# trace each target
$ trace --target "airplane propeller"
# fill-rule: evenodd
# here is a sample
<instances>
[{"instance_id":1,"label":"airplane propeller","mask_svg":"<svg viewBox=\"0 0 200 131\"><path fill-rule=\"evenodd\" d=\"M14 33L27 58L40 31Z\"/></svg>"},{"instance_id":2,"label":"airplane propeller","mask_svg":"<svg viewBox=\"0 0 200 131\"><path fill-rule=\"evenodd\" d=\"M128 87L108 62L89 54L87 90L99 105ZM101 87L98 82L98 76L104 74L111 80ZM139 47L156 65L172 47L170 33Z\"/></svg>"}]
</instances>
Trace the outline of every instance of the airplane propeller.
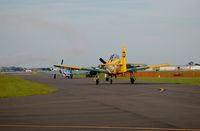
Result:
<instances>
[{"instance_id":1,"label":"airplane propeller","mask_svg":"<svg viewBox=\"0 0 200 131\"><path fill-rule=\"evenodd\" d=\"M108 63L107 62L101 58L99 60L104 64Z\"/></svg>"},{"instance_id":2,"label":"airplane propeller","mask_svg":"<svg viewBox=\"0 0 200 131\"><path fill-rule=\"evenodd\" d=\"M60 67L59 72L61 75L63 73ZM61 63L62 66L64 61L64 60L62 58Z\"/></svg>"},{"instance_id":3,"label":"airplane propeller","mask_svg":"<svg viewBox=\"0 0 200 131\"><path fill-rule=\"evenodd\" d=\"M64 61L64 60L62 58L61 63L62 66Z\"/></svg>"}]
</instances>

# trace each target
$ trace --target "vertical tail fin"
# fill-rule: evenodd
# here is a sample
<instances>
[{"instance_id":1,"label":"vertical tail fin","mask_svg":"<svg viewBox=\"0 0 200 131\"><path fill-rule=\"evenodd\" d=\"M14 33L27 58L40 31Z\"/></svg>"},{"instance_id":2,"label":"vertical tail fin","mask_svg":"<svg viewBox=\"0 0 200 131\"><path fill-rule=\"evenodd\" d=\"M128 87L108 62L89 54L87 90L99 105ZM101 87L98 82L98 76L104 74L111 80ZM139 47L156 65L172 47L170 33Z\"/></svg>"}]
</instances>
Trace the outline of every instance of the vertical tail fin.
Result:
<instances>
[{"instance_id":1,"label":"vertical tail fin","mask_svg":"<svg viewBox=\"0 0 200 131\"><path fill-rule=\"evenodd\" d=\"M121 61L122 63L121 70L122 72L126 72L127 71L126 62L126 48L124 46L122 49L122 57Z\"/></svg>"}]
</instances>

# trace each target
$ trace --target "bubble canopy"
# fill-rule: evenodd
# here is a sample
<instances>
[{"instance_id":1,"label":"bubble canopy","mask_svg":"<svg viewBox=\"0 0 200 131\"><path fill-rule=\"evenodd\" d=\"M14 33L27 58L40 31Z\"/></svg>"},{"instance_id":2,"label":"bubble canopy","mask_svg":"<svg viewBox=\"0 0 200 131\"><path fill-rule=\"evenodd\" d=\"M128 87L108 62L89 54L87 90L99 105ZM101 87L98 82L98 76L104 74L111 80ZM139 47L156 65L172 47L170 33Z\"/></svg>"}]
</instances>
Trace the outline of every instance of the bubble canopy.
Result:
<instances>
[{"instance_id":1,"label":"bubble canopy","mask_svg":"<svg viewBox=\"0 0 200 131\"><path fill-rule=\"evenodd\" d=\"M120 59L120 57L116 54L112 54L114 55L111 55L109 60L112 61L117 60L115 59Z\"/></svg>"}]
</instances>

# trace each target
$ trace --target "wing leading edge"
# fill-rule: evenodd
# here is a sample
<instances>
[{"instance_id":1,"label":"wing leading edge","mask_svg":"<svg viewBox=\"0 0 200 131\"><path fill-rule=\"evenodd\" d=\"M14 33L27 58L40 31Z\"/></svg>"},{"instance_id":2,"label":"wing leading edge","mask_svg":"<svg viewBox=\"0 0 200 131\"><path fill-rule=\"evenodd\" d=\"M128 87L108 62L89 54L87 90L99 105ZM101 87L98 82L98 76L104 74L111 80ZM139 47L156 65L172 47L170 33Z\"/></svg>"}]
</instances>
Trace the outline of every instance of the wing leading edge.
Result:
<instances>
[{"instance_id":1,"label":"wing leading edge","mask_svg":"<svg viewBox=\"0 0 200 131\"><path fill-rule=\"evenodd\" d=\"M99 67L87 67L75 66L59 65L54 65L54 67L69 69L75 70L79 70L92 71L99 73L109 73L108 70L97 68ZM144 70L149 69L155 69L157 68L169 66L169 64L155 64L157 65L145 66L147 65L143 66L138 66L140 67L136 66L132 66L128 68L127 67L127 72L135 72Z\"/></svg>"}]
</instances>

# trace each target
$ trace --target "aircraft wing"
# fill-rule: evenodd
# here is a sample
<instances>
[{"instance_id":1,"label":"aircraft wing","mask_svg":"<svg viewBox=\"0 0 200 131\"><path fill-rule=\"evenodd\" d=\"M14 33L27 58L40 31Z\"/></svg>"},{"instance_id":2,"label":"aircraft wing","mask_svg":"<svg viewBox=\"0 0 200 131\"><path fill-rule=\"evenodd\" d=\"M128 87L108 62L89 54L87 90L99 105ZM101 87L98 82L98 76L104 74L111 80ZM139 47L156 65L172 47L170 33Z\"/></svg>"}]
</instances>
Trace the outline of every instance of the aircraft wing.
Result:
<instances>
[{"instance_id":1,"label":"aircraft wing","mask_svg":"<svg viewBox=\"0 0 200 131\"><path fill-rule=\"evenodd\" d=\"M150 69L154 69L162 67L170 66L170 64L157 64L149 66Z\"/></svg>"},{"instance_id":2,"label":"aircraft wing","mask_svg":"<svg viewBox=\"0 0 200 131\"><path fill-rule=\"evenodd\" d=\"M97 67L88 67L74 66L69 66L65 65L61 64L63 65L54 65L54 67L62 68L66 69L79 70L92 71L100 73L108 73L108 71L103 69L101 69Z\"/></svg>"},{"instance_id":3,"label":"aircraft wing","mask_svg":"<svg viewBox=\"0 0 200 131\"><path fill-rule=\"evenodd\" d=\"M148 69L156 69L157 68L169 66L169 64L158 64L149 66L145 66L135 67L137 66L133 67L132 65L132 67L127 69L127 72L135 72Z\"/></svg>"},{"instance_id":4,"label":"aircraft wing","mask_svg":"<svg viewBox=\"0 0 200 131\"><path fill-rule=\"evenodd\" d=\"M145 67L132 67L127 69L127 72L135 72L148 69L150 67L147 66L143 66Z\"/></svg>"},{"instance_id":5,"label":"aircraft wing","mask_svg":"<svg viewBox=\"0 0 200 131\"><path fill-rule=\"evenodd\" d=\"M67 69L78 70L80 70L81 67L79 66L69 66L65 65L61 64L63 65L59 64L61 65L54 65L54 67L62 68L65 69L63 68Z\"/></svg>"}]
</instances>

